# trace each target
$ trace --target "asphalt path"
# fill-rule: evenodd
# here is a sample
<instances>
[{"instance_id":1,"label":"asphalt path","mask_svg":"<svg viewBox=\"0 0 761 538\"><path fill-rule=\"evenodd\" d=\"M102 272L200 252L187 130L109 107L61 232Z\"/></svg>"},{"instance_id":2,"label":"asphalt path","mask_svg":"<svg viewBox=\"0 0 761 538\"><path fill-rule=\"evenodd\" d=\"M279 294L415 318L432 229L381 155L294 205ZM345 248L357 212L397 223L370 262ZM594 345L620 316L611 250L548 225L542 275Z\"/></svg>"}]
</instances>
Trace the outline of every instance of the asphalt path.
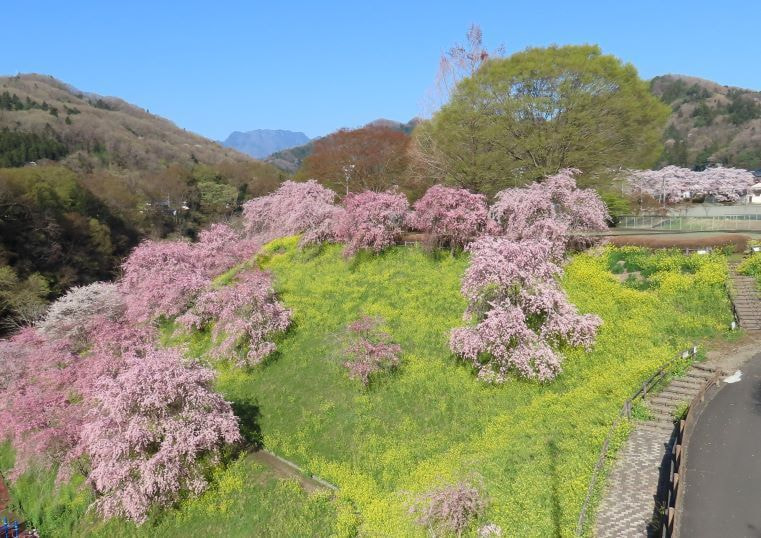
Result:
<instances>
[{"instance_id":1,"label":"asphalt path","mask_svg":"<svg viewBox=\"0 0 761 538\"><path fill-rule=\"evenodd\" d=\"M682 538L761 537L761 353L754 356L741 367L742 377L737 383L723 384L702 410L689 441L680 534Z\"/></svg>"}]
</instances>

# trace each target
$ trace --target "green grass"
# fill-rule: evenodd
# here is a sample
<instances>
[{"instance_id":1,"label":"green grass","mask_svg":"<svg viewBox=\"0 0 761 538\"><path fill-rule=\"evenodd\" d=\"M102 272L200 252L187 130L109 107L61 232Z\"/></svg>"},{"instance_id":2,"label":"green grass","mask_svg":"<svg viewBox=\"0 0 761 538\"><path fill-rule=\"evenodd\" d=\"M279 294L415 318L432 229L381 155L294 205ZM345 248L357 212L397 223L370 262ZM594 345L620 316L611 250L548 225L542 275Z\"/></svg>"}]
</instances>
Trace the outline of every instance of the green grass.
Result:
<instances>
[{"instance_id":1,"label":"green grass","mask_svg":"<svg viewBox=\"0 0 761 538\"><path fill-rule=\"evenodd\" d=\"M293 238L268 244L259 264L273 272L280 297L294 313L294 326L278 341L279 351L263 365L246 371L219 363L218 388L230 401L258 405L264 445L341 488L335 501L298 494L277 481L264 483L255 477L263 470L238 462L216 479L209 494L182 502L178 509L154 515L140 531L123 522L80 525L103 534L185 536L208 532L212 520L237 537L246 519L250 535L313 536L426 536L407 510L410 499L441 484L465 478L482 484L491 504L479 524L494 522L502 527L504 536L572 536L602 442L624 401L665 361L696 340L720 334L732 319L724 288L727 261L720 255L686 257L676 253L652 254L628 247L624 253L643 267L649 285L641 290L618 282L610 270L623 253L616 248L576 256L567 266L562 285L581 312L595 312L604 319L593 352L566 348L563 374L547 386L513 379L501 386L485 386L448 349L449 329L461 325L465 302L458 290L468 259L447 254L428 254L419 249L399 247L377 256L364 255L344 260L339 245L299 251ZM384 317L393 339L404 348L401 368L366 389L346 376L339 353L339 337L346 324L365 314ZM245 476L240 489L230 496L230 509L213 517L208 511L226 472ZM191 354L202 355L209 344L208 334L178 335L166 324L164 342L189 342ZM612 446L619 446L628 427L622 425Z\"/></svg>"},{"instance_id":2,"label":"green grass","mask_svg":"<svg viewBox=\"0 0 761 538\"><path fill-rule=\"evenodd\" d=\"M337 521L335 503L329 493L306 494L295 481L279 479L258 463L242 458L219 468L211 479L211 486L202 496L187 499L176 509L160 511L156 510L144 525L138 526L118 518L103 522L87 509L93 498L88 488L82 487L83 478L77 474L69 483L55 484L55 474L50 470L36 469L25 474L11 486L11 493L15 503L11 508L36 526L44 537L88 536L113 538L132 537L138 538L204 536L246 537L329 536L334 534ZM0 445L0 461L5 469L12 460L12 452L7 445Z\"/></svg>"},{"instance_id":3,"label":"green grass","mask_svg":"<svg viewBox=\"0 0 761 538\"><path fill-rule=\"evenodd\" d=\"M732 318L721 285L727 273L723 258L641 253L654 286L643 292L618 283L608 272L615 250L597 256L580 255L567 268L564 287L583 312L596 311L605 321L593 353L567 349L564 374L547 386L515 380L495 388L478 383L469 368L457 362L447 349L448 330L461 324L465 304L458 290L467 259L442 256L435 258L417 249L396 248L380 256L344 261L337 246L326 247L319 255L299 253L292 239L271 245L262 263L273 272L283 301L294 310L295 327L280 344L280 354L263 368L246 372L230 368L221 369L219 387L232 400L255 397L260 406L265 445L340 486L342 498L355 509L360 530L369 536L422 534L406 512L406 499L438 484L466 477L479 477L492 501L484 522L497 522L508 535L537 536L571 534L601 442L621 404L651 372L693 340L718 333ZM343 326L363 314L383 316L404 353L401 371L366 391L346 377L336 353L335 338Z\"/></svg>"},{"instance_id":4,"label":"green grass","mask_svg":"<svg viewBox=\"0 0 761 538\"><path fill-rule=\"evenodd\" d=\"M738 271L742 274L756 278L757 282L761 285L761 253L753 252L738 265Z\"/></svg>"}]
</instances>

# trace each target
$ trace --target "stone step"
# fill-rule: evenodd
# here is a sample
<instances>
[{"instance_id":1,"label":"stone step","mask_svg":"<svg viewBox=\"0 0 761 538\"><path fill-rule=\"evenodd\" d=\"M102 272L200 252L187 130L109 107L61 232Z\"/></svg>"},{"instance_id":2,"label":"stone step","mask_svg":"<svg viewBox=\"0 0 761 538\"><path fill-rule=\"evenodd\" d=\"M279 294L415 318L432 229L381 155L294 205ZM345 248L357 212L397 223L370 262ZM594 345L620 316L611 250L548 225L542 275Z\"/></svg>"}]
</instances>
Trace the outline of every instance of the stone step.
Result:
<instances>
[{"instance_id":1,"label":"stone step","mask_svg":"<svg viewBox=\"0 0 761 538\"><path fill-rule=\"evenodd\" d=\"M657 419L673 419L674 413L676 406L670 405L666 406L650 402L647 406Z\"/></svg>"},{"instance_id":2,"label":"stone step","mask_svg":"<svg viewBox=\"0 0 761 538\"><path fill-rule=\"evenodd\" d=\"M697 379L699 383L704 383L713 377L713 372L709 372L705 370L699 370L696 368L690 368L687 372L684 377L678 379L686 379L688 380Z\"/></svg>"},{"instance_id":3,"label":"stone step","mask_svg":"<svg viewBox=\"0 0 761 538\"><path fill-rule=\"evenodd\" d=\"M665 422L661 421L644 421L640 423L639 422L638 427L646 431L657 433L665 436L668 434L673 433L674 429L674 423Z\"/></svg>"},{"instance_id":4,"label":"stone step","mask_svg":"<svg viewBox=\"0 0 761 538\"><path fill-rule=\"evenodd\" d=\"M701 363L696 363L691 366L691 368L704 371L714 373L718 369L714 366Z\"/></svg>"},{"instance_id":5,"label":"stone step","mask_svg":"<svg viewBox=\"0 0 761 538\"><path fill-rule=\"evenodd\" d=\"M684 376L679 378L674 379L668 386L676 386L699 390L703 385L707 378L688 376Z\"/></svg>"},{"instance_id":6,"label":"stone step","mask_svg":"<svg viewBox=\"0 0 761 538\"><path fill-rule=\"evenodd\" d=\"M676 386L672 384L668 387L669 393L679 394L690 400L699 392L700 388L689 388L682 386Z\"/></svg>"},{"instance_id":7,"label":"stone step","mask_svg":"<svg viewBox=\"0 0 761 538\"><path fill-rule=\"evenodd\" d=\"M689 403L689 399L684 397L683 395L679 395L666 393L663 393L658 396L651 399L650 401L655 404L666 406L670 406L674 408L678 406L683 403Z\"/></svg>"}]
</instances>

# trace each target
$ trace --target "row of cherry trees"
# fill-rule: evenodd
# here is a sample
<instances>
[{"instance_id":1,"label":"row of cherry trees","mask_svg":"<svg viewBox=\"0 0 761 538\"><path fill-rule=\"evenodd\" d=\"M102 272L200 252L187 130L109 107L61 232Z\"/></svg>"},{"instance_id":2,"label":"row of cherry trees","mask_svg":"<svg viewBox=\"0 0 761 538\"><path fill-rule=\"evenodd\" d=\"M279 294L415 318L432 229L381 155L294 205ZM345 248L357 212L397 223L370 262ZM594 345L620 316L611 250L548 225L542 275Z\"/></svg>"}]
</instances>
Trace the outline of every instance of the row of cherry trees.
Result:
<instances>
[{"instance_id":1,"label":"row of cherry trees","mask_svg":"<svg viewBox=\"0 0 761 538\"><path fill-rule=\"evenodd\" d=\"M644 193L666 203L677 203L687 198L700 198L710 195L714 197L717 202L736 202L747 193L749 189L756 181L752 173L743 169L719 167L709 168L699 172L671 165L657 170L639 170L628 172L629 191L636 195Z\"/></svg>"},{"instance_id":2,"label":"row of cherry trees","mask_svg":"<svg viewBox=\"0 0 761 538\"><path fill-rule=\"evenodd\" d=\"M501 383L512 373L546 382L560 371L561 358L555 350L560 344L590 347L601 320L594 315L579 315L558 284L563 258L570 247L588 245L591 239L583 233L607 229L608 213L596 191L576 188L574 176L578 171L569 169L527 187L506 189L497 194L495 202L489 208L485 196L462 189L434 185L410 208L405 195L395 192L373 192L351 193L344 198L341 206L334 205L335 193L313 181L302 183L287 182L273 194L247 203L243 211L250 231L272 235L279 233L303 233L302 242L311 243L317 240L333 240L345 243L345 255L353 255L362 248L377 252L397 242L405 230L423 231L433 244L454 249L465 247L470 253L471 262L463 281L462 291L470 303L465 317L474 324L452 331L450 344L453 351L473 364L482 380Z\"/></svg>"}]
</instances>

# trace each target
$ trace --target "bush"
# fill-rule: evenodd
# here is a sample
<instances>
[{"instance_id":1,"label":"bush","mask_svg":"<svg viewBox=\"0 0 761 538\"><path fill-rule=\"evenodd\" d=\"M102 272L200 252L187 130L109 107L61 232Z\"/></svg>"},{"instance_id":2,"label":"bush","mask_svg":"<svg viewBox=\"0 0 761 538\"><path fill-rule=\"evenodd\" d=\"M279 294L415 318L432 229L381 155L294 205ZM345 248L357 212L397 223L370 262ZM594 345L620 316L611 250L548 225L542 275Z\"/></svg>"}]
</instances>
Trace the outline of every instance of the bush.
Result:
<instances>
[{"instance_id":1,"label":"bush","mask_svg":"<svg viewBox=\"0 0 761 538\"><path fill-rule=\"evenodd\" d=\"M361 249L367 249L378 252L396 243L402 233L402 228L409 206L408 200L404 194L389 191L380 193L366 191L358 194L351 193L345 197L343 202L345 210L339 219L336 228L336 236L338 240L346 242L345 255L351 256Z\"/></svg>"},{"instance_id":2,"label":"bush","mask_svg":"<svg viewBox=\"0 0 761 538\"><path fill-rule=\"evenodd\" d=\"M465 482L459 482L454 484L442 487L425 494L418 500L419 506L413 507L412 512L421 512L417 523L426 527L435 535L446 533L455 533L459 538L472 522L483 514L487 506L478 489Z\"/></svg>"},{"instance_id":3,"label":"bush","mask_svg":"<svg viewBox=\"0 0 761 538\"><path fill-rule=\"evenodd\" d=\"M738 253L746 250L751 237L740 234L718 234L710 236L700 236L694 237L687 234L676 236L662 236L657 235L628 235L611 237L610 242L614 245L622 247L629 246L639 246L654 249L678 248L683 249L703 249L708 247L731 248Z\"/></svg>"},{"instance_id":4,"label":"bush","mask_svg":"<svg viewBox=\"0 0 761 538\"><path fill-rule=\"evenodd\" d=\"M761 282L761 253L753 253L739 264L737 268L738 272L745 275L754 277Z\"/></svg>"},{"instance_id":5,"label":"bush","mask_svg":"<svg viewBox=\"0 0 761 538\"><path fill-rule=\"evenodd\" d=\"M347 368L350 378L360 380L366 388L370 383L371 379L380 372L393 370L400 364L401 347L397 344L390 342L390 335L378 328L383 321L366 316L348 325L349 341L344 351L348 358L343 364Z\"/></svg>"}]
</instances>

